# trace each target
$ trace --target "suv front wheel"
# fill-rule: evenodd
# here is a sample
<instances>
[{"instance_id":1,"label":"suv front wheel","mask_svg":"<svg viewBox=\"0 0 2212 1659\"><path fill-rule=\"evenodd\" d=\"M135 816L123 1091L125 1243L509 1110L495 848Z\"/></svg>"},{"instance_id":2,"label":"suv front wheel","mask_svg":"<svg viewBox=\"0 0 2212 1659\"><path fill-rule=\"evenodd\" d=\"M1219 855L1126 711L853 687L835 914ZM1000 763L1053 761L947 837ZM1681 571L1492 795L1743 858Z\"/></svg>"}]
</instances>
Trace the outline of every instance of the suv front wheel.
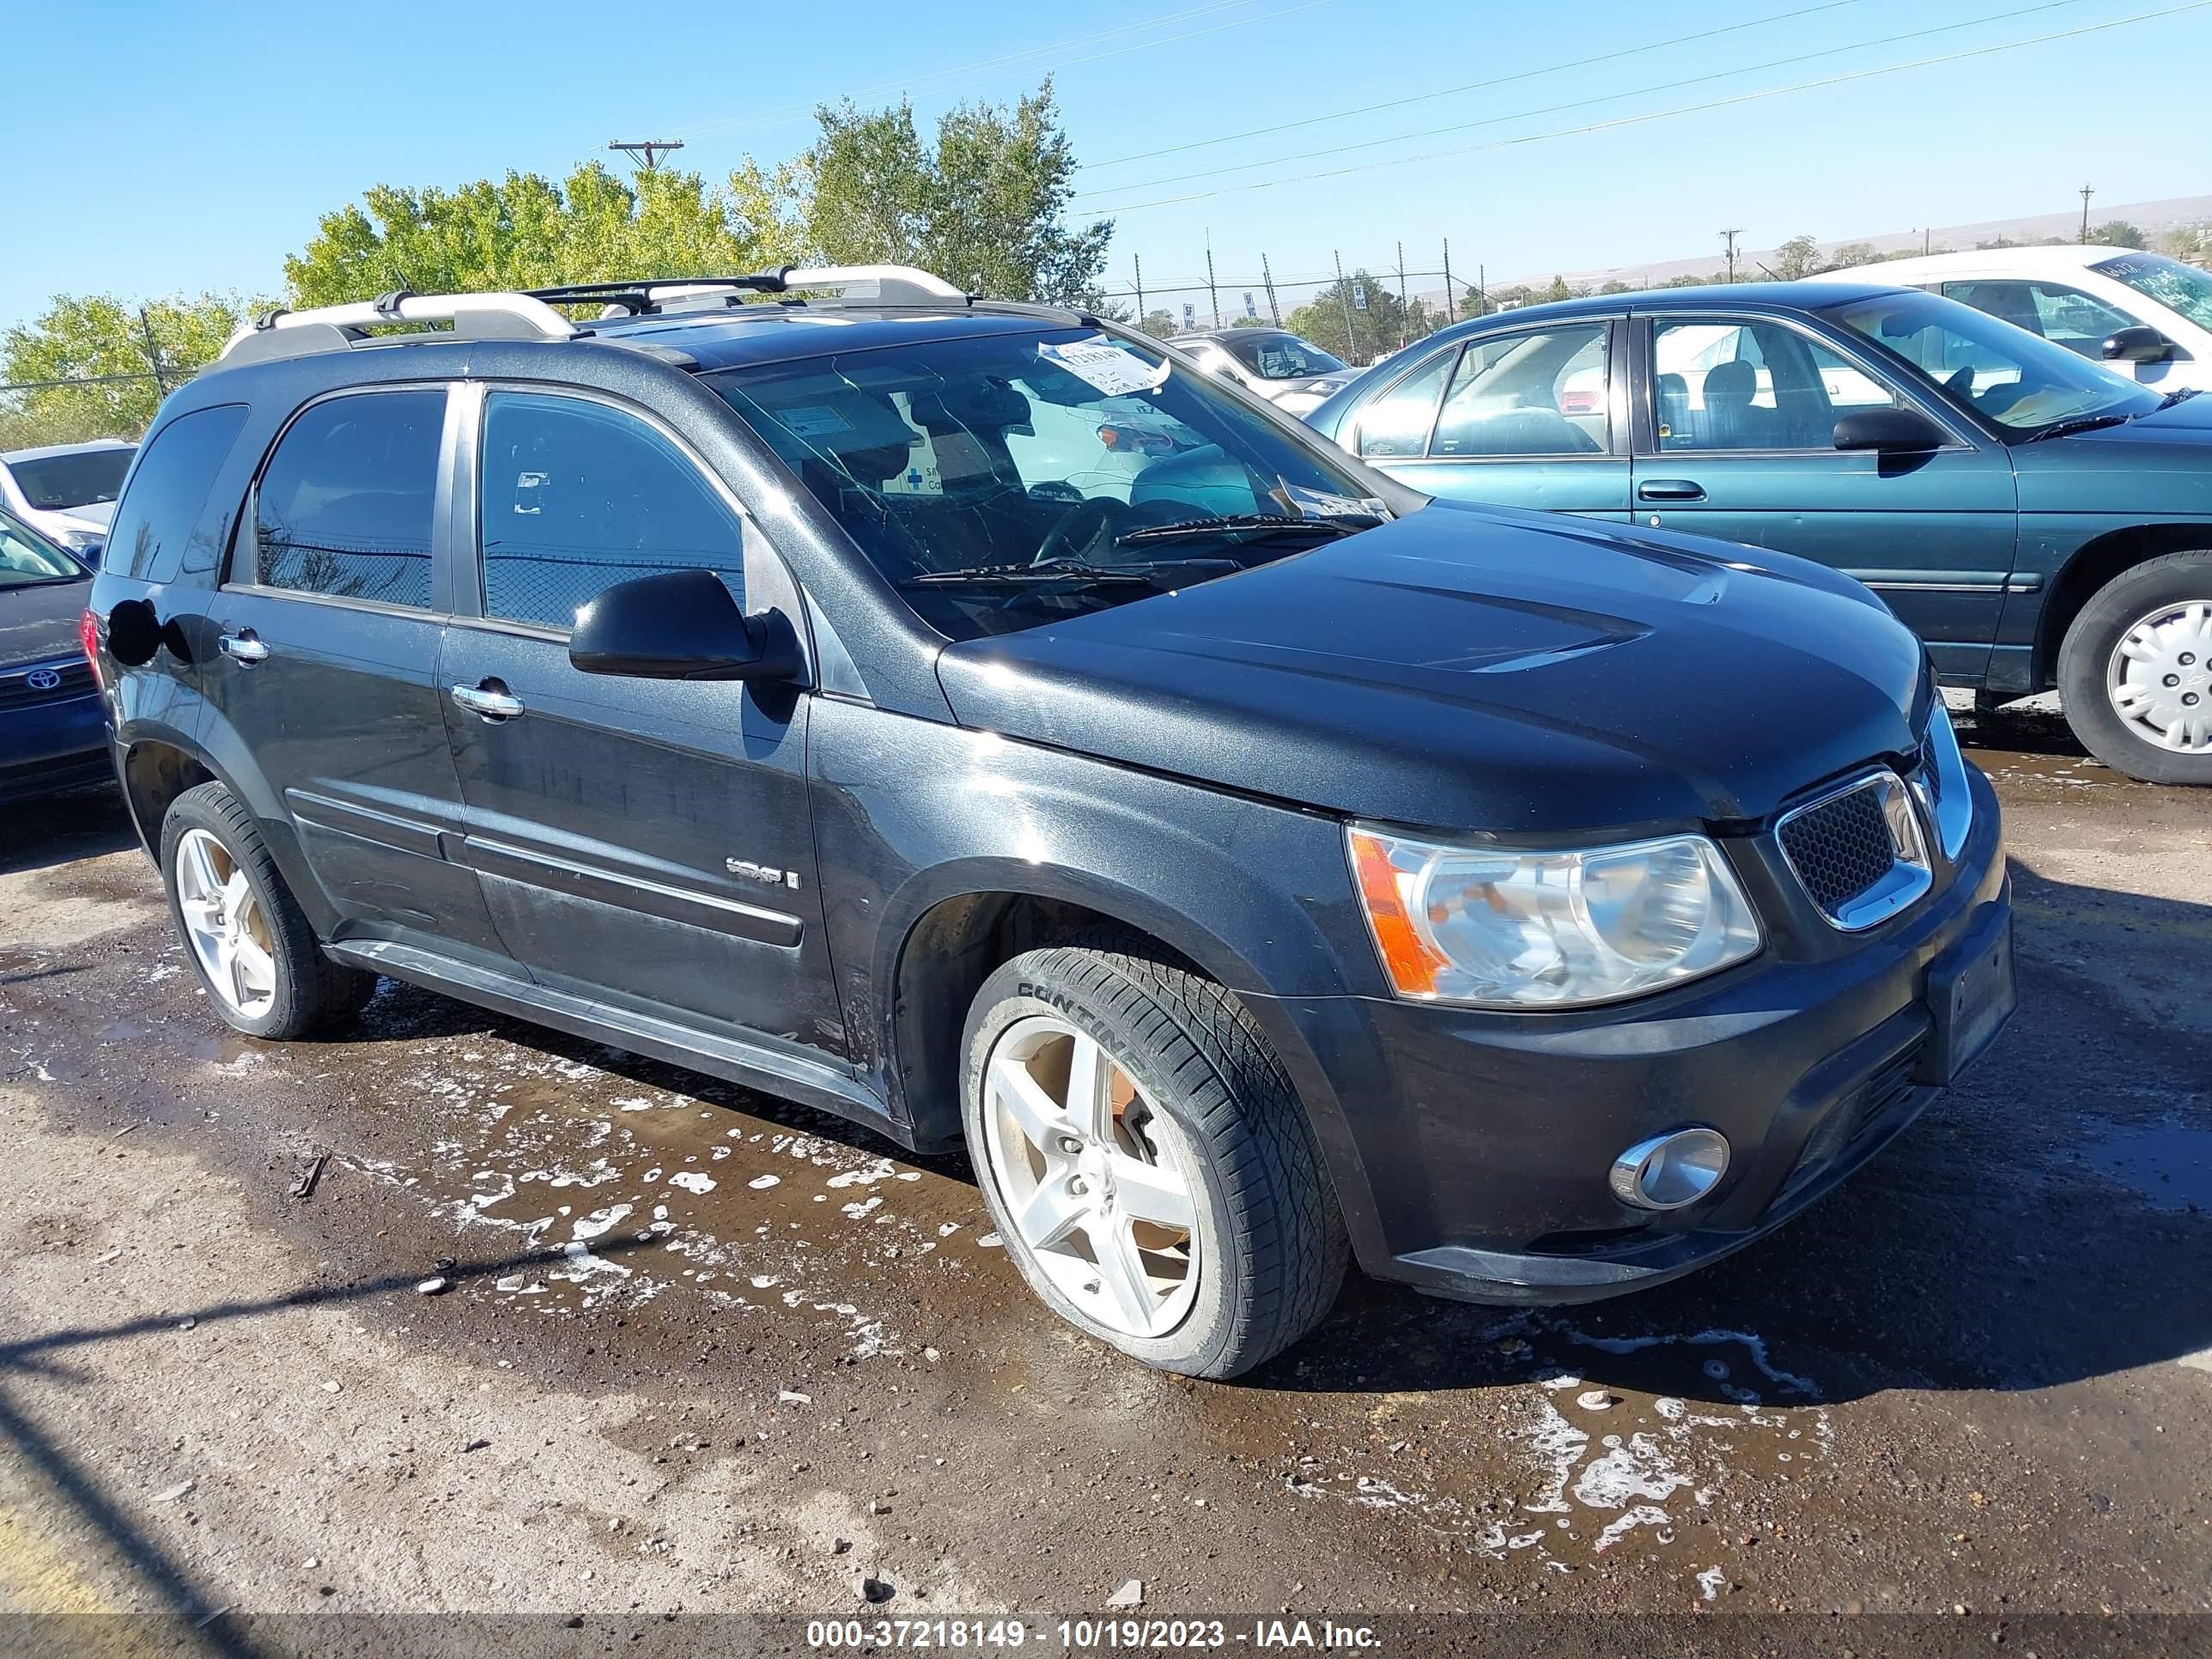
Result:
<instances>
[{"instance_id":1,"label":"suv front wheel","mask_svg":"<svg viewBox=\"0 0 2212 1659\"><path fill-rule=\"evenodd\" d=\"M963 1103L967 1139L987 1203L1010 1256L1042 1300L1076 1327L1156 1368L1217 1379L1237 1375L1279 1352L1321 1322L1340 1286L1348 1255L1345 1231L1302 1108L1249 1015L1229 992L1121 929L1101 929L1015 958L995 970L975 1000L965 1033Z\"/></svg>"},{"instance_id":2,"label":"suv front wheel","mask_svg":"<svg viewBox=\"0 0 2212 1659\"><path fill-rule=\"evenodd\" d=\"M2058 661L2058 679L2065 713L2075 733L2100 760L2130 776L2154 783L2212 785L2212 550L2184 551L2153 559L2122 573L2092 597L2067 632Z\"/></svg>"},{"instance_id":3,"label":"suv front wheel","mask_svg":"<svg viewBox=\"0 0 2212 1659\"><path fill-rule=\"evenodd\" d=\"M161 868L173 915L188 957L220 1016L234 1028L255 1037L279 1040L303 1036L360 1010L375 989L376 975L333 963L322 952L311 925L290 893L246 810L220 781L197 786L179 796L162 821Z\"/></svg>"}]
</instances>

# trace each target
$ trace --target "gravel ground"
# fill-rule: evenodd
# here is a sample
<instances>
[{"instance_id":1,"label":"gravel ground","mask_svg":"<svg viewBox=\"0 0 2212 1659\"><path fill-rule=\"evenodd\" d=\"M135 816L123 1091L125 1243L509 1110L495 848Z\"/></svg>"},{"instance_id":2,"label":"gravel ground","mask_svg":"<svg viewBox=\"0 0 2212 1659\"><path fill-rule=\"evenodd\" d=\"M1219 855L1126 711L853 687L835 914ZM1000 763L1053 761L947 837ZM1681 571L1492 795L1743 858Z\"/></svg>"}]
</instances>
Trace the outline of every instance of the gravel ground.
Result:
<instances>
[{"instance_id":1,"label":"gravel ground","mask_svg":"<svg viewBox=\"0 0 2212 1659\"><path fill-rule=\"evenodd\" d=\"M960 1160L915 1161L833 1119L388 983L360 1024L327 1042L273 1047L228 1035L204 1006L118 807L99 793L0 812L0 1130L14 1173L0 1231L0 1610L165 1614L161 1641L240 1651L253 1614L463 1613L606 1620L709 1613L1097 1614L1133 1578L1145 1614L1393 1616L1400 1651L1443 1651L1477 1612L1940 1613L1990 1640L2051 1613L2105 1621L2212 1612L2212 795L2134 786L2080 756L2050 715L2030 711L1970 734L2007 805L2024 1004L1999 1045L1868 1171L1778 1236L1698 1276L1632 1298L1554 1315L1468 1309L1356 1280L1315 1338L1233 1386L1151 1375L1062 1328L1016 1282ZM99 1621L21 1626L59 1652ZM2211 1621L2161 1626L2171 1648Z\"/></svg>"}]
</instances>

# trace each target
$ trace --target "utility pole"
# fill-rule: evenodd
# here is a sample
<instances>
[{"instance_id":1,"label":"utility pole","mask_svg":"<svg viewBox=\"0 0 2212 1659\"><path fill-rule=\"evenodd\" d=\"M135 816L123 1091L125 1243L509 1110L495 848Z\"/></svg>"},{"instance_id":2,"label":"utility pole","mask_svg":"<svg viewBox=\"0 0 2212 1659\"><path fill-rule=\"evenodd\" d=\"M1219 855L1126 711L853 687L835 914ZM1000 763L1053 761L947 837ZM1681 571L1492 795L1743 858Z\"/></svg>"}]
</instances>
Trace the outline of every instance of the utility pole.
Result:
<instances>
[{"instance_id":1,"label":"utility pole","mask_svg":"<svg viewBox=\"0 0 2212 1659\"><path fill-rule=\"evenodd\" d=\"M1343 275L1340 252L1332 250L1337 275L1337 283L1343 320L1346 330L1347 357L1357 362L1358 354L1349 287Z\"/></svg>"},{"instance_id":2,"label":"utility pole","mask_svg":"<svg viewBox=\"0 0 2212 1659\"><path fill-rule=\"evenodd\" d=\"M1209 231L1206 252L1208 276L1208 286L1214 329L1219 330L1222 325L1213 258L1211 250Z\"/></svg>"},{"instance_id":3,"label":"utility pole","mask_svg":"<svg viewBox=\"0 0 2212 1659\"><path fill-rule=\"evenodd\" d=\"M1267 255L1262 252L1263 282L1269 301L1270 318L1276 327L1280 327L1282 321Z\"/></svg>"},{"instance_id":4,"label":"utility pole","mask_svg":"<svg viewBox=\"0 0 2212 1659\"><path fill-rule=\"evenodd\" d=\"M150 325L150 320L146 308L143 304L138 310L145 352L157 387L157 398L166 398L167 387L164 369L160 352Z\"/></svg>"},{"instance_id":5,"label":"utility pole","mask_svg":"<svg viewBox=\"0 0 2212 1659\"><path fill-rule=\"evenodd\" d=\"M1486 265L1478 263L1478 279L1476 288L1478 305L1475 315L1479 318L1488 314L1488 304L1486 295Z\"/></svg>"},{"instance_id":6,"label":"utility pole","mask_svg":"<svg viewBox=\"0 0 2212 1659\"><path fill-rule=\"evenodd\" d=\"M655 171L660 157L684 147L684 140L611 141L606 147L609 150L629 154L634 161L641 161L643 171Z\"/></svg>"},{"instance_id":7,"label":"utility pole","mask_svg":"<svg viewBox=\"0 0 2212 1659\"><path fill-rule=\"evenodd\" d=\"M1400 336L1398 343L1401 346L1407 343L1407 331L1410 317L1410 305L1408 301L1402 240L1396 242L1397 270L1401 294L1401 307Z\"/></svg>"},{"instance_id":8,"label":"utility pole","mask_svg":"<svg viewBox=\"0 0 2212 1659\"><path fill-rule=\"evenodd\" d=\"M2080 239L2081 245L2087 245L2089 239L2089 202L2094 192L2091 185L2085 184L2079 191L2083 204Z\"/></svg>"},{"instance_id":9,"label":"utility pole","mask_svg":"<svg viewBox=\"0 0 2212 1659\"><path fill-rule=\"evenodd\" d=\"M1726 257L1728 270L1727 281L1731 283L1735 283L1737 260L1736 239L1741 233L1741 228L1723 228L1718 234L1726 244Z\"/></svg>"},{"instance_id":10,"label":"utility pole","mask_svg":"<svg viewBox=\"0 0 2212 1659\"><path fill-rule=\"evenodd\" d=\"M1133 261L1135 271L1135 292L1137 308L1138 325L1140 328L1147 313L1145 301L1140 256L1133 254Z\"/></svg>"},{"instance_id":11,"label":"utility pole","mask_svg":"<svg viewBox=\"0 0 2212 1659\"><path fill-rule=\"evenodd\" d=\"M1445 284L1446 322L1456 319L1457 308L1453 298L1449 241L1448 238L1443 240L1443 281Z\"/></svg>"}]
</instances>

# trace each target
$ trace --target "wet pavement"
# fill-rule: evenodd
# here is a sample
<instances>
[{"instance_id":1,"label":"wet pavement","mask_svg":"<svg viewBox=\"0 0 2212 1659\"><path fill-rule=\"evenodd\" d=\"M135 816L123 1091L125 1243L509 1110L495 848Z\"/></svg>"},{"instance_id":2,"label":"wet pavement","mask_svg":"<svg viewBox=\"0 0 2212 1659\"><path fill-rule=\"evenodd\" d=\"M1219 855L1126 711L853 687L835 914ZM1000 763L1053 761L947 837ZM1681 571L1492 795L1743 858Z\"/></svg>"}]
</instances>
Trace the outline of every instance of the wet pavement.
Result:
<instances>
[{"instance_id":1,"label":"wet pavement","mask_svg":"<svg viewBox=\"0 0 2212 1659\"><path fill-rule=\"evenodd\" d=\"M1146 1612L1753 1611L2130 1614L2212 1609L2212 795L2133 785L2081 756L2051 714L2030 710L1967 733L2007 804L2023 1007L1992 1053L1860 1176L1775 1237L1687 1280L1593 1308L1521 1314L1445 1304L1357 1279L1316 1337L1234 1385L1149 1374L1063 1328L1020 1288L959 1158L915 1160L840 1121L387 982L360 1022L328 1041L277 1047L228 1035L208 1013L118 808L99 793L0 812L0 1117L11 1174L0 1213L0 1605L28 1611L853 1611L1101 1610L1117 1585L1141 1579Z\"/></svg>"}]
</instances>

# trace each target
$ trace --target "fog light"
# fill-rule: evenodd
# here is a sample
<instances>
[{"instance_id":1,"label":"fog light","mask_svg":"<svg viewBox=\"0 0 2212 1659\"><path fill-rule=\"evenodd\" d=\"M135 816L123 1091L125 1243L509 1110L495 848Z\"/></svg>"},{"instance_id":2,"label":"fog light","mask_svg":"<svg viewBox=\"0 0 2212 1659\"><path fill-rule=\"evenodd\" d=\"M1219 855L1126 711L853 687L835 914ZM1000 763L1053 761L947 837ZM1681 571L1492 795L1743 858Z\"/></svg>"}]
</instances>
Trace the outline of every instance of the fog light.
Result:
<instances>
[{"instance_id":1,"label":"fog light","mask_svg":"<svg viewBox=\"0 0 2212 1659\"><path fill-rule=\"evenodd\" d=\"M1692 1127L1648 1139L1627 1149L1613 1163L1608 1177L1613 1193L1624 1202L1642 1209L1665 1211L1683 1207L1707 1196L1721 1179L1729 1162L1729 1143L1718 1131L1707 1127Z\"/></svg>"}]
</instances>

